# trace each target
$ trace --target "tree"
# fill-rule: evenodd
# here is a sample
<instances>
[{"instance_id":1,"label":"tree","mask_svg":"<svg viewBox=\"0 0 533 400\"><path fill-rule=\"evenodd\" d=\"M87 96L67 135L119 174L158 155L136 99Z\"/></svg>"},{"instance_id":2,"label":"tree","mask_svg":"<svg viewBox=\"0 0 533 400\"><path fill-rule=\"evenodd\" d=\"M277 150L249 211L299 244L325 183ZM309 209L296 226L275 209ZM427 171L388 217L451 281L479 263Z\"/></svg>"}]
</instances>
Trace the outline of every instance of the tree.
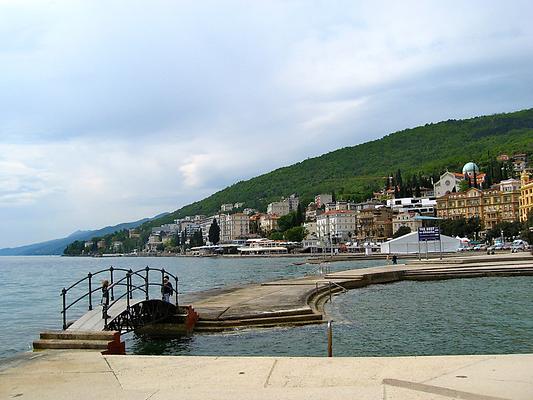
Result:
<instances>
[{"instance_id":1,"label":"tree","mask_svg":"<svg viewBox=\"0 0 533 400\"><path fill-rule=\"evenodd\" d=\"M279 231L283 232L295 226L296 222L296 212L292 212L290 213L280 217L278 220L278 227Z\"/></svg>"},{"instance_id":2,"label":"tree","mask_svg":"<svg viewBox=\"0 0 533 400\"><path fill-rule=\"evenodd\" d=\"M405 235L409 233L411 233L411 229L407 226L400 226L400 228L393 234L393 238L397 238Z\"/></svg>"},{"instance_id":3,"label":"tree","mask_svg":"<svg viewBox=\"0 0 533 400\"><path fill-rule=\"evenodd\" d=\"M459 192L466 192L470 187L470 181L465 180L461 180L459 183Z\"/></svg>"},{"instance_id":4,"label":"tree","mask_svg":"<svg viewBox=\"0 0 533 400\"><path fill-rule=\"evenodd\" d=\"M502 222L497 224L491 229L487 233L486 237L487 241L490 241L497 238L501 237L503 230L503 236L506 238L511 238L519 236L522 229L522 224L516 221L514 222Z\"/></svg>"},{"instance_id":5,"label":"tree","mask_svg":"<svg viewBox=\"0 0 533 400\"><path fill-rule=\"evenodd\" d=\"M284 239L289 241L300 242L304 239L307 234L307 233L306 229L302 226L297 226L292 228L291 228L284 232Z\"/></svg>"},{"instance_id":6,"label":"tree","mask_svg":"<svg viewBox=\"0 0 533 400\"><path fill-rule=\"evenodd\" d=\"M295 225L298 226L302 225L305 219L304 212L303 214L303 209L301 205L301 203L299 203L296 211L295 220Z\"/></svg>"},{"instance_id":7,"label":"tree","mask_svg":"<svg viewBox=\"0 0 533 400\"><path fill-rule=\"evenodd\" d=\"M283 233L274 231L270 233L269 238L269 239L274 240L283 240L284 236Z\"/></svg>"},{"instance_id":8,"label":"tree","mask_svg":"<svg viewBox=\"0 0 533 400\"><path fill-rule=\"evenodd\" d=\"M196 230L191 237L190 241L191 247L196 247L203 246L204 244L202 233L200 230Z\"/></svg>"},{"instance_id":9,"label":"tree","mask_svg":"<svg viewBox=\"0 0 533 400\"><path fill-rule=\"evenodd\" d=\"M209 240L212 244L216 245L219 243L220 239L220 228L217 222L216 218L214 218L209 230L208 234Z\"/></svg>"}]
</instances>

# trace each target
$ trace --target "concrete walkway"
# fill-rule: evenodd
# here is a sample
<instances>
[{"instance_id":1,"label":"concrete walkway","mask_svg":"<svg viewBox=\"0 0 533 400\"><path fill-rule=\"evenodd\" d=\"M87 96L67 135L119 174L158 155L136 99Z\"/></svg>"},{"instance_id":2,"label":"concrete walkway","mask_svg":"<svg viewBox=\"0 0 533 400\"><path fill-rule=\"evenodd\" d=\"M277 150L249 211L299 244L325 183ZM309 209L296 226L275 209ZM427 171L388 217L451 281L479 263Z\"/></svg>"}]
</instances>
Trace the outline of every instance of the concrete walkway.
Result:
<instances>
[{"instance_id":1,"label":"concrete walkway","mask_svg":"<svg viewBox=\"0 0 533 400\"><path fill-rule=\"evenodd\" d=\"M533 399L533 355L407 357L351 358L216 357L129 356L103 356L96 352L74 352L50 351L39 353L28 353L19 361L0 369L0 399L7 399L43 400L126 399L130 400L197 399L206 400L229 399L233 400L276 399L383 399L389 400L412 399L463 399L478 400L511 399Z\"/></svg>"},{"instance_id":2,"label":"concrete walkway","mask_svg":"<svg viewBox=\"0 0 533 400\"><path fill-rule=\"evenodd\" d=\"M533 256L523 253L488 256L484 255L451 258L442 260L412 261L407 264L389 265L377 267L353 269L319 276L277 281L245 286L216 292L207 292L189 297L183 296L182 303L191 303L199 315L201 320L221 321L228 320L243 320L250 318L272 317L277 314L316 312L317 299L313 297L317 286L326 288L330 281L348 288L355 288L374 283L385 283L408 279L445 279L455 277L510 275L533 275Z\"/></svg>"}]
</instances>

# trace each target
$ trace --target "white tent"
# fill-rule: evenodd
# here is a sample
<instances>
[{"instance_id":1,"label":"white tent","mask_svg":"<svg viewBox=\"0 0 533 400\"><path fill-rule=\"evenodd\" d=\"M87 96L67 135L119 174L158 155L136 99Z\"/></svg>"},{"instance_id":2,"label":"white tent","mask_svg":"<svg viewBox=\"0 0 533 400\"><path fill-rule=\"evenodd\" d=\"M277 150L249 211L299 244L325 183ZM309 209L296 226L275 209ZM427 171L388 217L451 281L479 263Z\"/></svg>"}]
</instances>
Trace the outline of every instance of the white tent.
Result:
<instances>
[{"instance_id":1,"label":"white tent","mask_svg":"<svg viewBox=\"0 0 533 400\"><path fill-rule=\"evenodd\" d=\"M418 242L418 232L412 232L410 233L395 239L385 242L381 244L381 253L392 254L414 254L418 253L420 248L421 254L425 254L427 245L427 253L439 253L442 247L442 252L456 252L461 246L461 242L459 239L440 234L441 243L438 241Z\"/></svg>"}]
</instances>

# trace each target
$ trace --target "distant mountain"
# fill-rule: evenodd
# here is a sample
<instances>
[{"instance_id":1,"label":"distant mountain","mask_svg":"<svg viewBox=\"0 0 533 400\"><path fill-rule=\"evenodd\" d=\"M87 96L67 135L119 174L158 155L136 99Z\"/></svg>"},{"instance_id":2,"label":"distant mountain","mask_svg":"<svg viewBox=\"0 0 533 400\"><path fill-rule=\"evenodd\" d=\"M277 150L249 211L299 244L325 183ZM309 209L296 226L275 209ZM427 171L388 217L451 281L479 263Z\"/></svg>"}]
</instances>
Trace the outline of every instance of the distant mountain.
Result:
<instances>
[{"instance_id":1,"label":"distant mountain","mask_svg":"<svg viewBox=\"0 0 533 400\"><path fill-rule=\"evenodd\" d=\"M11 248L6 248L0 249L0 256L17 256L40 255L62 255L66 246L76 240L82 241L89 240L94 237L100 237L125 229L135 228L153 219L158 219L163 217L168 213L163 213L151 218L145 218L134 222L122 223L117 225L104 227L104 228L96 230L87 230L83 231L79 230L66 237L38 243Z\"/></svg>"}]
</instances>

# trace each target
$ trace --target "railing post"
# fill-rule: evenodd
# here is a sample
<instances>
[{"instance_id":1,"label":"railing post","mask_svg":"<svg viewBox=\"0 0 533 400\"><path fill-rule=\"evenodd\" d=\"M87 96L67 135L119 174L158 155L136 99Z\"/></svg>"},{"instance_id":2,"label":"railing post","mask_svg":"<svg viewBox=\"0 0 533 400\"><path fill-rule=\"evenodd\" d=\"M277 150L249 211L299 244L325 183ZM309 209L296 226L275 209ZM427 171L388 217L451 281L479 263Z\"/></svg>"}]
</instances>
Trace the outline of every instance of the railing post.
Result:
<instances>
[{"instance_id":1,"label":"railing post","mask_svg":"<svg viewBox=\"0 0 533 400\"><path fill-rule=\"evenodd\" d=\"M329 282L329 300L331 304L332 300L332 289L331 291L332 284L333 283Z\"/></svg>"},{"instance_id":2,"label":"railing post","mask_svg":"<svg viewBox=\"0 0 533 400\"><path fill-rule=\"evenodd\" d=\"M178 278L176 275L175 280L175 302L177 308L179 304L178 301Z\"/></svg>"},{"instance_id":3,"label":"railing post","mask_svg":"<svg viewBox=\"0 0 533 400\"><path fill-rule=\"evenodd\" d=\"M161 288L160 286L161 292L161 299L163 299L163 292L164 282L165 270L163 267L161 270Z\"/></svg>"},{"instance_id":4,"label":"railing post","mask_svg":"<svg viewBox=\"0 0 533 400\"><path fill-rule=\"evenodd\" d=\"M131 268L129 271L129 280L130 284L129 298L132 299L133 293L132 280L132 276L133 272Z\"/></svg>"},{"instance_id":5,"label":"railing post","mask_svg":"<svg viewBox=\"0 0 533 400\"><path fill-rule=\"evenodd\" d=\"M61 292L62 297L63 311L62 310L63 318L63 330L65 330L67 329L66 318L66 292L67 292L65 288L63 288Z\"/></svg>"},{"instance_id":6,"label":"railing post","mask_svg":"<svg viewBox=\"0 0 533 400\"><path fill-rule=\"evenodd\" d=\"M111 296L111 301L115 300L114 299L114 285L113 287L114 279L114 273L113 275L114 269L112 265L109 269L110 273L110 278Z\"/></svg>"},{"instance_id":7,"label":"railing post","mask_svg":"<svg viewBox=\"0 0 533 400\"><path fill-rule=\"evenodd\" d=\"M145 271L146 271L145 278L145 286L146 294L145 299L148 300L149 300L149 268L150 267L146 266Z\"/></svg>"},{"instance_id":8,"label":"railing post","mask_svg":"<svg viewBox=\"0 0 533 400\"><path fill-rule=\"evenodd\" d=\"M127 291L126 295L127 303L127 309L129 313L130 307L130 285L131 277L130 272L127 272L126 279L126 283Z\"/></svg>"},{"instance_id":9,"label":"railing post","mask_svg":"<svg viewBox=\"0 0 533 400\"><path fill-rule=\"evenodd\" d=\"M333 356L332 347L332 320L329 320L328 323L328 357L332 357Z\"/></svg>"},{"instance_id":10,"label":"railing post","mask_svg":"<svg viewBox=\"0 0 533 400\"><path fill-rule=\"evenodd\" d=\"M89 310L91 310L93 309L92 304L92 274L90 271L88 274L88 286L89 294L88 298L89 300Z\"/></svg>"}]
</instances>

